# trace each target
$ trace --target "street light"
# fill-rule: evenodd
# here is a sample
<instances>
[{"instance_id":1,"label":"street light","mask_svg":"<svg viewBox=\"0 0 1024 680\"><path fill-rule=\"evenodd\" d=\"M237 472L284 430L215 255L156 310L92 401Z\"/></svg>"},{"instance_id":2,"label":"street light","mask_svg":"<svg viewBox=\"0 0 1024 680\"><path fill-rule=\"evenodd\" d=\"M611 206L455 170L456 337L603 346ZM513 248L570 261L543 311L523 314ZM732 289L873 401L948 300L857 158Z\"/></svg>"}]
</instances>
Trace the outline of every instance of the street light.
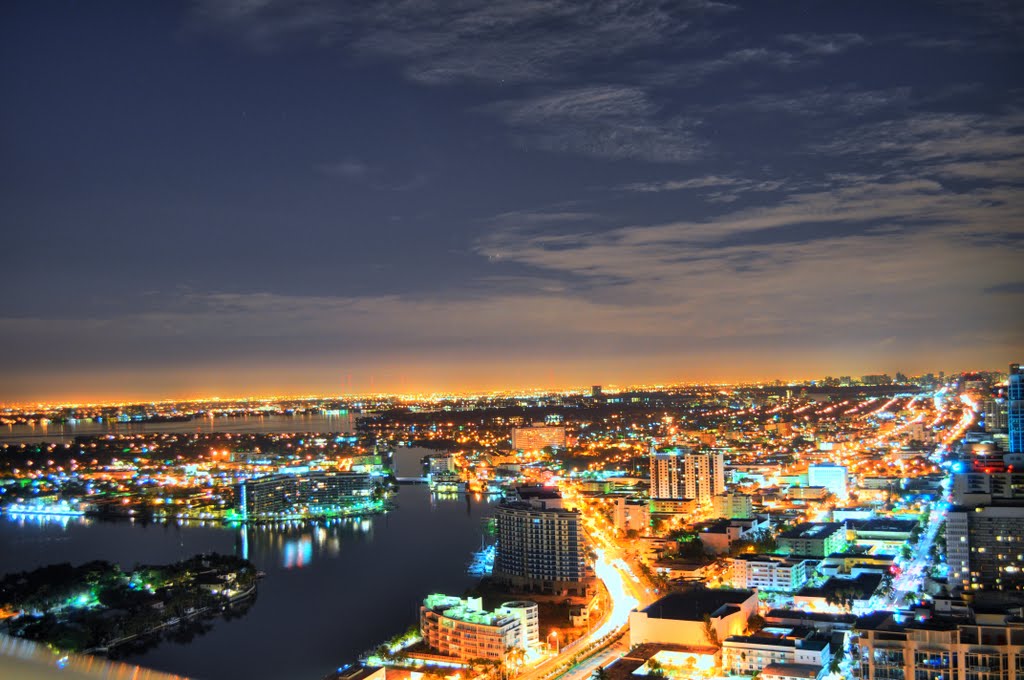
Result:
<instances>
[{"instance_id":1,"label":"street light","mask_svg":"<svg viewBox=\"0 0 1024 680\"><path fill-rule=\"evenodd\" d=\"M560 650L558 641L559 637L558 631L553 628L548 637L549 641L549 648L551 645L550 639L554 638L554 644L556 655L558 654Z\"/></svg>"}]
</instances>

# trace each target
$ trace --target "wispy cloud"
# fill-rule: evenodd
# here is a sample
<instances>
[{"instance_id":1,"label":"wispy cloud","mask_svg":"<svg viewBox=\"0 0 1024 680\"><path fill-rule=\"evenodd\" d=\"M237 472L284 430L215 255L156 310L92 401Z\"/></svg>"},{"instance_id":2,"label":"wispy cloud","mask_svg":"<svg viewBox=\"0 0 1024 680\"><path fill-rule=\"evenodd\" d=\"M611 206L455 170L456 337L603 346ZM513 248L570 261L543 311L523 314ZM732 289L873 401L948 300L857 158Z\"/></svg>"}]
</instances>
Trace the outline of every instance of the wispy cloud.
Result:
<instances>
[{"instance_id":1,"label":"wispy cloud","mask_svg":"<svg viewBox=\"0 0 1024 680\"><path fill-rule=\"evenodd\" d=\"M516 131L516 135L524 144L552 151L560 151L616 159L635 159L658 162L691 160L702 155L705 145L694 132L700 121L663 114L643 90L635 87L605 85L571 89L526 99L501 101L484 109L498 115Z\"/></svg>"},{"instance_id":2,"label":"wispy cloud","mask_svg":"<svg viewBox=\"0 0 1024 680\"><path fill-rule=\"evenodd\" d=\"M819 34L813 33L791 34L782 35L782 40L787 43L798 46L804 53L812 55L830 55L837 54L868 43L865 37L856 33Z\"/></svg>"},{"instance_id":3,"label":"wispy cloud","mask_svg":"<svg viewBox=\"0 0 1024 680\"><path fill-rule=\"evenodd\" d=\"M694 21L732 10L729 3L696 1L667 4L648 0L583 4L566 0L479 1L471 0L410 2L406 0L386 0L342 6L329 0L236 0L232 2L202 0L195 5L195 18L200 25L233 32L257 47L272 48L294 39L349 47L361 54L402 61L408 77L424 83L448 83L460 81L532 81L557 79L598 55L613 56L679 39Z\"/></svg>"}]
</instances>

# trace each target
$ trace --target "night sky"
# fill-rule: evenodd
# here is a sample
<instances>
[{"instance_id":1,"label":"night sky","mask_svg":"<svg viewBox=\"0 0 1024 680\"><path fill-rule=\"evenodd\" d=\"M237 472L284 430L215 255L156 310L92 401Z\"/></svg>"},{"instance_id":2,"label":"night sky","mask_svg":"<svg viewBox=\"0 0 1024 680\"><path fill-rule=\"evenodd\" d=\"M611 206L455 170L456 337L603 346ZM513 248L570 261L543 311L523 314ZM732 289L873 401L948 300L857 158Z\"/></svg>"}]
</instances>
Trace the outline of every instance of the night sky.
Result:
<instances>
[{"instance_id":1,"label":"night sky","mask_svg":"<svg viewBox=\"0 0 1024 680\"><path fill-rule=\"evenodd\" d=\"M0 401L555 386L1000 368L1024 355L1024 5L1014 1L767 2L530 0L337 2L325 0L73 1L24 0L0 6Z\"/></svg>"}]
</instances>

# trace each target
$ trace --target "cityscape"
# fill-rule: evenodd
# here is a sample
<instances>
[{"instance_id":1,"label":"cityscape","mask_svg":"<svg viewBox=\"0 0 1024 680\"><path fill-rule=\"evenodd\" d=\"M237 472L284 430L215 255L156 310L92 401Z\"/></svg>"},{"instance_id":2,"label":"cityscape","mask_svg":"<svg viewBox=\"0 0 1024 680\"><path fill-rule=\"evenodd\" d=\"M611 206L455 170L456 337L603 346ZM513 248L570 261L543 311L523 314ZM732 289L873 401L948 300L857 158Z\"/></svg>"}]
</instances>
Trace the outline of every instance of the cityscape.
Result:
<instances>
[{"instance_id":1,"label":"cityscape","mask_svg":"<svg viewBox=\"0 0 1024 680\"><path fill-rule=\"evenodd\" d=\"M933 0L765 3L754 0L361 0L190 0L183 2L9 0L0 14L0 500L0 680L1024 680L1024 9L1014 0Z\"/></svg>"},{"instance_id":2,"label":"cityscape","mask_svg":"<svg viewBox=\"0 0 1024 680\"><path fill-rule=\"evenodd\" d=\"M21 656L34 643L72 669L86 653L101 653L125 665L181 638L181 627L196 625L193 636L244 622L279 573L301 570L338 554L353 533L382 532L379 522L426 504L477 507L470 534L481 543L454 558L465 588L420 594L418 616L380 613L393 630L364 649L339 657L332 678L630 678L634 676L892 679L922 672L972 678L1022 663L1024 587L1024 371L1015 363L1006 372L844 377L793 383L605 388L527 395L384 397L4 408L0 506L7 521L31 533L116 524L137 532L171 524L183 532L202 528L235 536L234 555L199 554L178 565L122 568L90 562L70 572L36 571L0 582L7 645ZM345 423L342 431L264 432L256 425L270 418L274 429ZM111 617L123 610L127 620L111 627ZM88 429L107 423L104 435Z\"/></svg>"}]
</instances>

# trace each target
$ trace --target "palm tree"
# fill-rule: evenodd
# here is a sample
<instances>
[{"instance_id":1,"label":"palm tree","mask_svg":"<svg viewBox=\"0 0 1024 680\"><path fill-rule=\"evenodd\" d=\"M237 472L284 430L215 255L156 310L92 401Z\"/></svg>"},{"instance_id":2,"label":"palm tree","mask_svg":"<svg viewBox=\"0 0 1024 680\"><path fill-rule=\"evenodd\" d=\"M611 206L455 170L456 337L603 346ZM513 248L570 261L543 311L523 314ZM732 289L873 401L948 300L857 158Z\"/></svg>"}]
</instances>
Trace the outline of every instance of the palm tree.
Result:
<instances>
[{"instance_id":1,"label":"palm tree","mask_svg":"<svg viewBox=\"0 0 1024 680\"><path fill-rule=\"evenodd\" d=\"M608 680L609 675L605 667L599 665L594 671L591 677L594 680Z\"/></svg>"}]
</instances>

